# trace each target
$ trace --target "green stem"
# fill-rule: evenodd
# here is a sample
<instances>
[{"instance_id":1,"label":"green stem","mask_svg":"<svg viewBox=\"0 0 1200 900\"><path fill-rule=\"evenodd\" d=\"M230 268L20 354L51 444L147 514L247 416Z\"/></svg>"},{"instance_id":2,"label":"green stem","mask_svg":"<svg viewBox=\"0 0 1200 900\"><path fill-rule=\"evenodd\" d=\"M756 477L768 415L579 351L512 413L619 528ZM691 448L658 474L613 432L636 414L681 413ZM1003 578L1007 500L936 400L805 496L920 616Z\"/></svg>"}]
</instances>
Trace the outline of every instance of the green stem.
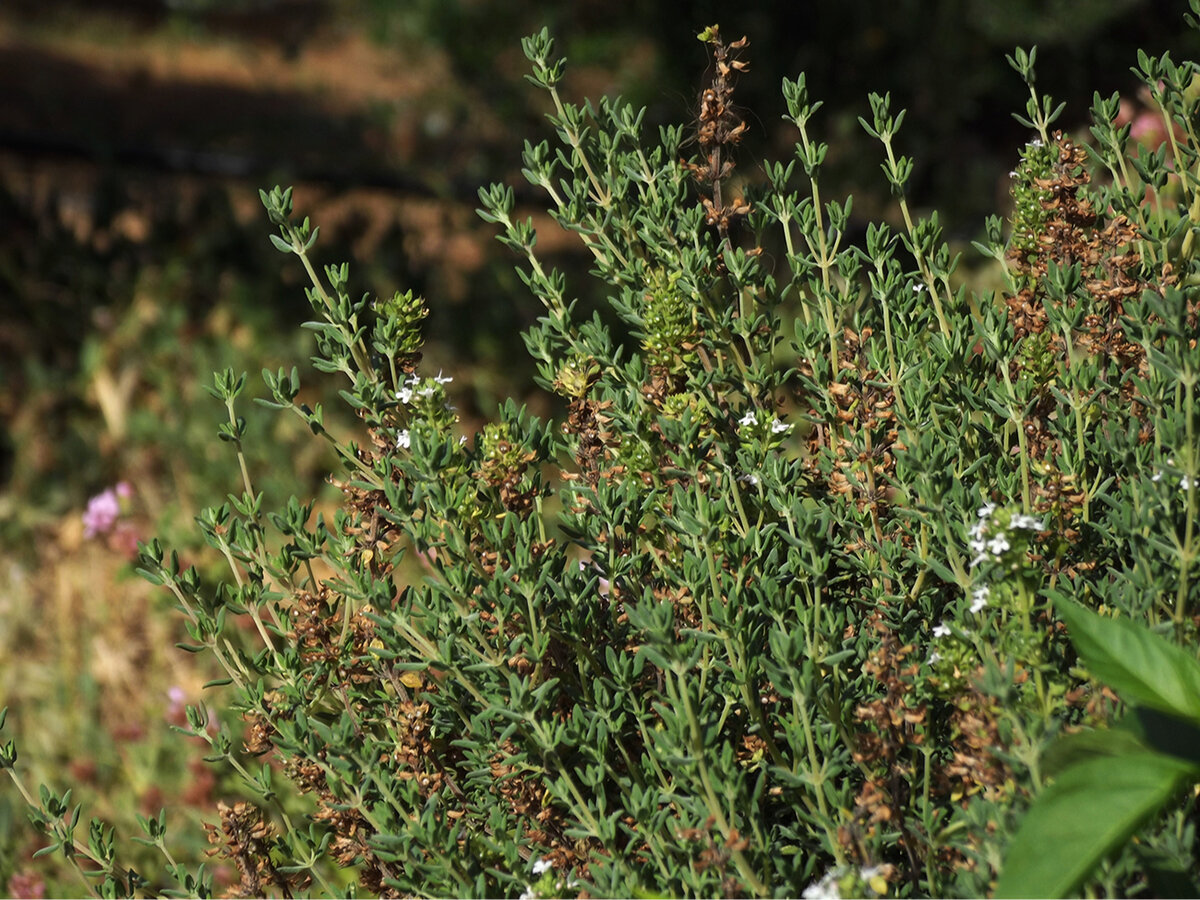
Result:
<instances>
[{"instance_id":1,"label":"green stem","mask_svg":"<svg viewBox=\"0 0 1200 900\"><path fill-rule=\"evenodd\" d=\"M1197 514L1197 486L1198 474L1195 427L1195 401L1194 390L1197 376L1189 371L1182 376L1185 390L1184 410L1186 438L1185 475L1187 479L1187 510L1183 543L1179 553L1179 573L1173 619L1177 632L1181 632L1186 616L1191 564L1196 555L1195 544L1195 521Z\"/></svg>"},{"instance_id":2,"label":"green stem","mask_svg":"<svg viewBox=\"0 0 1200 900\"><path fill-rule=\"evenodd\" d=\"M672 670L678 684L678 690L688 722L692 745L692 750L705 796L706 804L711 815L726 841L739 872L750 888L761 897L767 895L770 891L753 869L742 850L737 848L732 828L716 795L706 761L708 750L704 745L698 720L691 701L691 695L684 673Z\"/></svg>"},{"instance_id":3,"label":"green stem","mask_svg":"<svg viewBox=\"0 0 1200 900\"><path fill-rule=\"evenodd\" d=\"M349 342L349 348L359 370L373 382L378 382L378 374L371 363L366 347L361 338L353 341L353 336L357 329L357 316L349 321L350 330L342 329ZM303 243L293 229L292 234L293 250L300 259L310 280L328 311L333 312L334 304L312 264ZM332 324L338 324L331 318L327 317Z\"/></svg>"}]
</instances>

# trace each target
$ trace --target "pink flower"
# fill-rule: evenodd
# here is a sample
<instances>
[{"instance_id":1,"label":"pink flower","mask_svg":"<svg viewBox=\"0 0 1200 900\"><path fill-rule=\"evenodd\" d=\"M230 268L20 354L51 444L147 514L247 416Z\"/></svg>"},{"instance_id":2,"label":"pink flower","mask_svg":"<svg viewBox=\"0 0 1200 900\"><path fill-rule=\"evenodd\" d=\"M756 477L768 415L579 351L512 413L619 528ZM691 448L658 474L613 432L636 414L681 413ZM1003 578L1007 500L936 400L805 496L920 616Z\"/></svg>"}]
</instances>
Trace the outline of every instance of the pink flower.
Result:
<instances>
[{"instance_id":1,"label":"pink flower","mask_svg":"<svg viewBox=\"0 0 1200 900\"><path fill-rule=\"evenodd\" d=\"M166 714L166 719L169 723L182 727L187 724L185 703L186 699L186 693L183 688L177 685L172 685L167 693L169 704Z\"/></svg>"},{"instance_id":2,"label":"pink flower","mask_svg":"<svg viewBox=\"0 0 1200 900\"><path fill-rule=\"evenodd\" d=\"M1133 140L1145 147L1152 150L1156 149L1167 140L1167 134L1163 120L1161 116L1152 112L1143 112L1132 119L1130 136Z\"/></svg>"},{"instance_id":3,"label":"pink flower","mask_svg":"<svg viewBox=\"0 0 1200 900\"><path fill-rule=\"evenodd\" d=\"M138 545L141 538L138 528L130 522L121 522L109 533L108 542L109 548L130 560L135 560L138 555Z\"/></svg>"},{"instance_id":4,"label":"pink flower","mask_svg":"<svg viewBox=\"0 0 1200 900\"><path fill-rule=\"evenodd\" d=\"M82 516L85 528L84 536L89 539L101 534L105 534L112 530L121 511L117 492L110 488L89 499L87 510Z\"/></svg>"},{"instance_id":5,"label":"pink flower","mask_svg":"<svg viewBox=\"0 0 1200 900\"><path fill-rule=\"evenodd\" d=\"M15 872L10 878L7 889L7 895L16 898L31 898L31 900L39 900L45 896L45 884L41 877L33 872Z\"/></svg>"}]
</instances>

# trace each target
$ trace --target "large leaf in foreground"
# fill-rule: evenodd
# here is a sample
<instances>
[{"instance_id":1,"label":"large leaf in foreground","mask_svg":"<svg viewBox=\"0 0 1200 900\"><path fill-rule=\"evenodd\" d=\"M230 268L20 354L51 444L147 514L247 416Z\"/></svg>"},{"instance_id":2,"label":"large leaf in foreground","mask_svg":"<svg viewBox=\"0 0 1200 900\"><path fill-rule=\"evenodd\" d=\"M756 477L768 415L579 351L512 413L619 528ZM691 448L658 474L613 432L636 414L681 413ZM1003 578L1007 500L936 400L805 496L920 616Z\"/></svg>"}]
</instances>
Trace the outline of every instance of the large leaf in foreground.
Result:
<instances>
[{"instance_id":1,"label":"large leaf in foreground","mask_svg":"<svg viewBox=\"0 0 1200 900\"><path fill-rule=\"evenodd\" d=\"M1149 751L1094 758L1070 767L1040 795L1023 820L1007 854L994 897L1064 897L1075 889L1108 853L1125 843L1143 824L1184 787L1200 775L1200 768L1180 760Z\"/></svg>"},{"instance_id":2,"label":"large leaf in foreground","mask_svg":"<svg viewBox=\"0 0 1200 900\"><path fill-rule=\"evenodd\" d=\"M1200 664L1193 655L1146 628L1127 619L1105 618L1072 601L1059 598L1055 600L1055 610L1067 625L1073 644L1091 673L1119 693L1125 701L1140 704L1200 724Z\"/></svg>"}]
</instances>

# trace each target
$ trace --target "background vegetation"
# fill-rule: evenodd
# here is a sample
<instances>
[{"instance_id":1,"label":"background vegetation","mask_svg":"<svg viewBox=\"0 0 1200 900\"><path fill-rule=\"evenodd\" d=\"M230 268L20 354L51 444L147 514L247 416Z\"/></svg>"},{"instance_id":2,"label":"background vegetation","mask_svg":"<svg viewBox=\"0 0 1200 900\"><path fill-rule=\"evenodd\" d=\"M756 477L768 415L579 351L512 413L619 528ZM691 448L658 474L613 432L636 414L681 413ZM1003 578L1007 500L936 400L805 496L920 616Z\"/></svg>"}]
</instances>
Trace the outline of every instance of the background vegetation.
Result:
<instances>
[{"instance_id":1,"label":"background vegetation","mask_svg":"<svg viewBox=\"0 0 1200 900\"><path fill-rule=\"evenodd\" d=\"M0 696L35 781L71 781L94 812L119 823L167 805L177 838L191 833L197 859L205 846L199 822L236 789L200 762L205 748L168 731L211 674L173 646L182 636L175 613L129 570L130 538L156 534L204 559L191 523L199 505L228 490L226 462L212 446L216 410L200 388L214 369L272 367L310 354L296 323L307 317L298 266L280 273L254 189L274 182L297 183L297 204L322 224L321 259L352 259L380 296L408 287L432 299L426 362L454 373L455 400L466 418L492 415L497 398L512 395L543 407L516 332L534 317L504 254L473 213L476 187L493 179L518 184L520 139L540 127L541 98L525 88L519 37L548 24L572 65L565 92L575 97L620 93L649 109L649 123L682 121L694 114L706 59L694 33L711 20L754 43L752 72L739 84L738 102L752 113L739 175L758 179L754 161L793 140L781 124L780 79L804 71L832 117L827 183L839 184L865 219L887 208L873 153L859 152L866 92L891 90L896 106L908 108L904 151L916 159L912 201L941 210L948 233L965 245L1004 202L1018 149L1030 135L1009 114L1023 105L1024 89L1003 60L1014 44L1039 44L1039 84L1068 105L1063 127L1079 133L1094 89L1138 100L1129 66L1139 45L1187 58L1194 33L1180 29L1178 4L1127 0L995 4L976 2L755 5L724 11L718 4L429 2L248 0L35 3L16 0L0 9L0 248L0 538L8 551L0 567ZM40 846L15 796L0 794L0 883L11 893L71 894L79 887L29 859ZM261 428L282 429L273 445L295 449L272 467L275 493L319 489L320 453L276 417L263 416ZM121 518L130 528L110 540L87 539L81 517L90 497L123 480L132 487ZM563 267L588 265L567 237L549 249ZM995 275L981 269L963 276L984 281ZM542 227L540 248L556 236Z\"/></svg>"}]
</instances>

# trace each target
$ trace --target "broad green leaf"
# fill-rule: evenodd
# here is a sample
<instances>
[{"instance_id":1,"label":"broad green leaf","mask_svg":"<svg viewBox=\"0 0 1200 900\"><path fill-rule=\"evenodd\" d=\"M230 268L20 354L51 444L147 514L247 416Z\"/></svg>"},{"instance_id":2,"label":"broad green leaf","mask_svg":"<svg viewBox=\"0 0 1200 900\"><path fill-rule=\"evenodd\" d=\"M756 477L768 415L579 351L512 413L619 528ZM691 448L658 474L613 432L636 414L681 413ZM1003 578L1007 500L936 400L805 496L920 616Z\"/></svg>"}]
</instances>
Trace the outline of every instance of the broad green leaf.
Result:
<instances>
[{"instance_id":1,"label":"broad green leaf","mask_svg":"<svg viewBox=\"0 0 1200 900\"><path fill-rule=\"evenodd\" d=\"M1157 753L1144 752L1090 759L1068 769L1040 795L1023 820L1009 849L994 897L1063 897L1077 888L1099 862L1113 850L1125 843L1144 823L1189 782L1200 776L1200 768Z\"/></svg>"},{"instance_id":2,"label":"broad green leaf","mask_svg":"<svg viewBox=\"0 0 1200 900\"><path fill-rule=\"evenodd\" d=\"M1186 720L1145 707L1135 707L1113 728L1085 730L1058 738L1044 751L1041 761L1041 770L1045 776L1053 777L1086 759L1127 755L1145 752L1164 754L1200 766L1200 728Z\"/></svg>"},{"instance_id":3,"label":"broad green leaf","mask_svg":"<svg viewBox=\"0 0 1200 900\"><path fill-rule=\"evenodd\" d=\"M1056 602L1056 611L1068 626L1073 644L1091 673L1118 692L1124 700L1141 704L1195 722L1200 722L1200 664L1194 656L1140 625L1126 619L1111 619L1102 617L1074 602Z\"/></svg>"},{"instance_id":4,"label":"broad green leaf","mask_svg":"<svg viewBox=\"0 0 1200 900\"><path fill-rule=\"evenodd\" d=\"M1118 726L1104 729L1089 729L1061 736L1046 748L1041 757L1041 771L1045 776L1053 778L1086 760L1153 751L1142 740L1139 735L1127 728Z\"/></svg>"},{"instance_id":5,"label":"broad green leaf","mask_svg":"<svg viewBox=\"0 0 1200 900\"><path fill-rule=\"evenodd\" d=\"M1184 762L1200 767L1200 727L1186 720L1148 708L1136 707L1122 721L1119 728L1127 731L1151 751L1179 759Z\"/></svg>"}]
</instances>

